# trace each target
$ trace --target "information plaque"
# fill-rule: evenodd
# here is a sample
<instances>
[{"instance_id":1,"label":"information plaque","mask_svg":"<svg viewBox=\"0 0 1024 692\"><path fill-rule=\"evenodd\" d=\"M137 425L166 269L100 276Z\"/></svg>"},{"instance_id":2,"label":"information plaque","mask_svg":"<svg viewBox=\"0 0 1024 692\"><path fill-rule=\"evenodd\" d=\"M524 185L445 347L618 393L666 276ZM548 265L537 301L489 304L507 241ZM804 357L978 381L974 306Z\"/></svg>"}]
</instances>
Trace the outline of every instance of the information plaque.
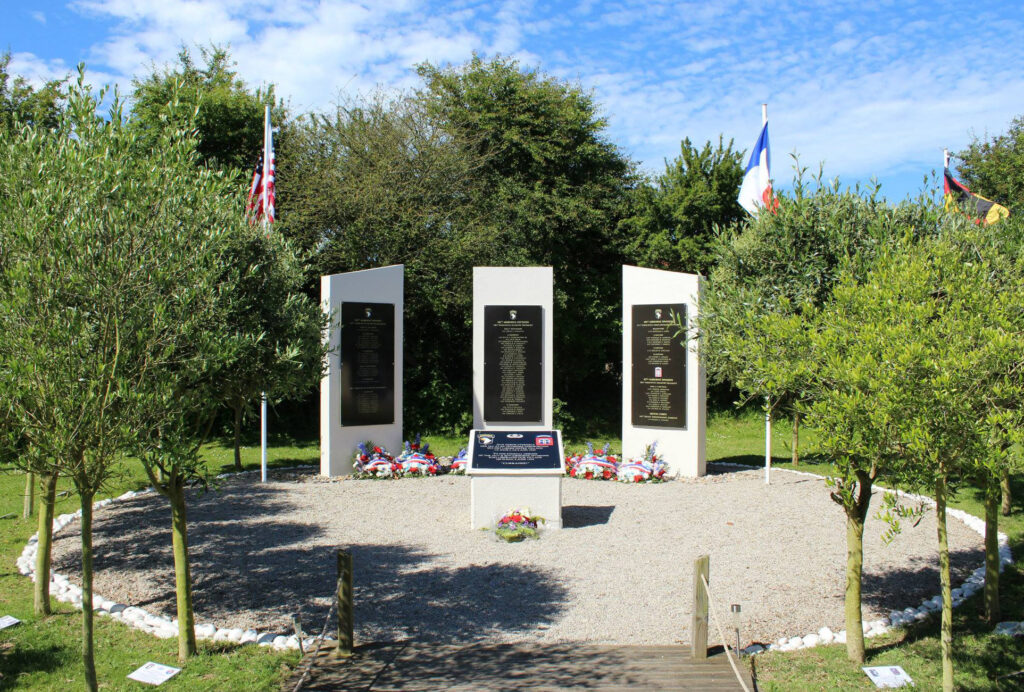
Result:
<instances>
[{"instance_id":1,"label":"information plaque","mask_svg":"<svg viewBox=\"0 0 1024 692\"><path fill-rule=\"evenodd\" d=\"M543 418L543 311L540 305L512 306L490 306L484 306L484 420L488 422L540 422Z\"/></svg>"},{"instance_id":2,"label":"information plaque","mask_svg":"<svg viewBox=\"0 0 1024 692\"><path fill-rule=\"evenodd\" d=\"M467 473L472 474L486 473L501 474L556 475L564 473L564 462L559 431L481 431L473 430L471 434L470 455Z\"/></svg>"},{"instance_id":3,"label":"information plaque","mask_svg":"<svg viewBox=\"0 0 1024 692\"><path fill-rule=\"evenodd\" d=\"M681 304L632 305L632 408L632 425L645 427L686 428L686 352L683 335L677 336L676 315L686 324L686 304Z\"/></svg>"},{"instance_id":4,"label":"information plaque","mask_svg":"<svg viewBox=\"0 0 1024 692\"><path fill-rule=\"evenodd\" d=\"M394 422L394 365L395 353L394 330L394 303L341 302L341 425L345 426L390 424Z\"/></svg>"}]
</instances>

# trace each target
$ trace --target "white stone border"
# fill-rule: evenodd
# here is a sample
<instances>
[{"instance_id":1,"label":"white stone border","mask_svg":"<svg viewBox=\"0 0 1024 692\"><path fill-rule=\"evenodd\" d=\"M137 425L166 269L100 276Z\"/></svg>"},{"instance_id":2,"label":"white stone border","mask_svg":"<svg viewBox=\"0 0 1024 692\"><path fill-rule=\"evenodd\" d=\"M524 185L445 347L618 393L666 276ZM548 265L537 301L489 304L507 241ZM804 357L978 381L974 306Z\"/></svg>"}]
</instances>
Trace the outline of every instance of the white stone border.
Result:
<instances>
[{"instance_id":1,"label":"white stone border","mask_svg":"<svg viewBox=\"0 0 1024 692\"><path fill-rule=\"evenodd\" d=\"M137 607L114 602L94 592L93 598L94 612L101 616L107 616L163 639L177 638L178 634L178 620L155 615ZM243 644L255 643L260 646L267 646L279 650L296 650L300 649L298 635L288 635L257 631L253 629L221 628L211 623L202 623L195 626L196 639ZM57 600L70 603L80 610L82 606L82 589L69 581L67 576L51 571L50 592ZM38 533L31 536L16 563L20 573L36 581L35 565L38 549ZM154 489L150 487L139 491L129 491L115 498L107 498L94 503L93 509L99 509L115 502L123 501L154 493ZM56 516L53 523L53 536L82 515L80 509L75 512ZM294 466L269 469L273 472L304 470L316 473L316 466ZM217 480L239 475L260 473L259 469L217 475ZM316 637L307 637L302 642L302 650L309 650L316 647ZM331 640L324 640L330 645Z\"/></svg>"},{"instance_id":2,"label":"white stone border","mask_svg":"<svg viewBox=\"0 0 1024 692\"><path fill-rule=\"evenodd\" d=\"M163 639L178 637L178 620L150 614L143 609L111 601L98 594L94 594L94 611L101 616L108 616ZM211 623L195 625L196 640L226 641L241 644L254 643L280 650L296 650L300 649L298 635L273 634L252 629L220 628ZM942 610L941 595L924 600L917 608L908 607L900 611L891 611L889 617L863 623L865 637L870 638L888 633L891 628L926 619L930 614ZM816 632L801 636L783 637L766 647L756 644L746 647L743 653L754 654L767 650L784 652L813 647L821 644L846 643L846 630L834 633L826 626ZM51 571L50 593L59 601L71 603L80 610L82 594L81 588L71 583L67 576ZM985 565L973 571L960 587L952 589L953 608L983 588L985 579ZM38 533L31 536L16 563L20 572L35 581L35 564L38 548ZM947 508L947 515L959 520L984 538L985 521L959 509ZM155 492L152 487L139 491L129 491L116 498L108 498L94 503L94 509ZM1006 534L998 532L1000 571L1013 561ZM82 515L80 510L54 517L53 536ZM934 506L933 498L874 485L873 489L896 493L900 497ZM759 471L756 467L728 462L707 462L712 465L749 471ZM824 476L808 472L777 468L776 471L806 476L821 480ZM302 470L317 471L312 465L270 469L274 472ZM307 637L302 642L302 650L308 650L316 647L316 637ZM256 473L260 470L249 470L235 473L217 475L217 479ZM1009 623L1016 626L1006 628L1009 635L1024 630L1024 625Z\"/></svg>"},{"instance_id":3,"label":"white stone border","mask_svg":"<svg viewBox=\"0 0 1024 692\"><path fill-rule=\"evenodd\" d=\"M941 594L925 600L916 608L911 607L891 611L888 617L862 623L865 638L871 638L888 633L892 628L923 620L933 613L941 611L942 605ZM811 648L820 644L846 643L846 630L834 633L827 627L822 627L816 632L801 636L783 637L766 647L756 644L746 647L744 653L755 654L766 650L783 652L806 648ZM983 565L973 571L960 587L952 588L952 602L954 608L983 588L985 580L985 567ZM947 507L947 515L959 520L984 538L985 532L985 521L962 510ZM892 489L879 485L873 485L873 490L878 490L934 507L936 502L929 497ZM1013 561L1006 534L998 532L1000 572ZM718 466L759 472L757 467L729 462L708 462ZM773 470L811 477L822 481L825 477L819 474L782 468L777 468Z\"/></svg>"}]
</instances>

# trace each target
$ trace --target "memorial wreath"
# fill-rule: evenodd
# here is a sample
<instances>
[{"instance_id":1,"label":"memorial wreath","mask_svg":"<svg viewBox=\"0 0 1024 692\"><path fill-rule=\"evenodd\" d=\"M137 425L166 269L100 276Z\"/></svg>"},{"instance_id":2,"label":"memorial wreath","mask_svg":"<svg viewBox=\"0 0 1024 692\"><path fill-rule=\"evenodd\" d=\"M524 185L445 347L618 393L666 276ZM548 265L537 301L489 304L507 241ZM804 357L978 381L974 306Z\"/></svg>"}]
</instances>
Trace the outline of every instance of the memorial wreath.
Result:
<instances>
[{"instance_id":1,"label":"memorial wreath","mask_svg":"<svg viewBox=\"0 0 1024 692\"><path fill-rule=\"evenodd\" d=\"M468 463L468 452L466 448L462 448L456 457L452 461L449 467L449 473L457 475L465 475Z\"/></svg>"},{"instance_id":2,"label":"memorial wreath","mask_svg":"<svg viewBox=\"0 0 1024 692\"><path fill-rule=\"evenodd\" d=\"M513 509L508 512L498 519L494 530L496 535L501 539L507 542L518 542L528 538L539 539L539 524L545 521L543 517L529 515L529 510Z\"/></svg>"},{"instance_id":3,"label":"memorial wreath","mask_svg":"<svg viewBox=\"0 0 1024 692\"><path fill-rule=\"evenodd\" d=\"M358 443L354 461L354 471L353 475L357 478L394 478L399 466L395 462L393 456L382 447L370 441Z\"/></svg>"},{"instance_id":4,"label":"memorial wreath","mask_svg":"<svg viewBox=\"0 0 1024 692\"><path fill-rule=\"evenodd\" d=\"M603 449L595 450L591 442L586 442L587 452L566 456L566 473L573 478L592 480L610 480L617 476L618 458L612 454L610 443L606 443Z\"/></svg>"},{"instance_id":5,"label":"memorial wreath","mask_svg":"<svg viewBox=\"0 0 1024 692\"><path fill-rule=\"evenodd\" d=\"M664 477L668 469L667 465L655 452L657 443L656 441L646 446L642 456L638 458L633 458L619 465L617 472L617 480L624 482L637 483L655 483L664 481Z\"/></svg>"},{"instance_id":6,"label":"memorial wreath","mask_svg":"<svg viewBox=\"0 0 1024 692\"><path fill-rule=\"evenodd\" d=\"M405 440L403 452L397 459L398 473L403 476L418 476L437 475L441 468L434 455L429 449L429 443L421 443L421 437L418 433L413 444Z\"/></svg>"}]
</instances>

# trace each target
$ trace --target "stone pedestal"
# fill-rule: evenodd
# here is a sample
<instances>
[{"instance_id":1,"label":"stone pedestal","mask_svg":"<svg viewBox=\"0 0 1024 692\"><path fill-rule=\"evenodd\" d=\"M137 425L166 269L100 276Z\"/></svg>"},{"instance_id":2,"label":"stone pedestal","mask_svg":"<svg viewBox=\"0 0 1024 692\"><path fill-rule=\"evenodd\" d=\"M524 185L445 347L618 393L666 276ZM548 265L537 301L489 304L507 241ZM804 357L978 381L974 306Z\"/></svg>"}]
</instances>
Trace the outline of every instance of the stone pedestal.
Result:
<instances>
[{"instance_id":1,"label":"stone pedestal","mask_svg":"<svg viewBox=\"0 0 1024 692\"><path fill-rule=\"evenodd\" d=\"M562 527L561 506L561 484L565 469L564 452L559 431L490 431L473 430L470 435L469 458L466 472L471 478L471 528L476 529L494 526L497 520L511 510L518 509L545 518L545 528L558 529Z\"/></svg>"},{"instance_id":2,"label":"stone pedestal","mask_svg":"<svg viewBox=\"0 0 1024 692\"><path fill-rule=\"evenodd\" d=\"M544 527L548 529L562 529L561 510L562 506L561 493L562 476L510 475L489 475L471 477L471 528L494 527L496 521L508 511L514 509L529 510L531 515L538 515L545 518Z\"/></svg>"}]
</instances>

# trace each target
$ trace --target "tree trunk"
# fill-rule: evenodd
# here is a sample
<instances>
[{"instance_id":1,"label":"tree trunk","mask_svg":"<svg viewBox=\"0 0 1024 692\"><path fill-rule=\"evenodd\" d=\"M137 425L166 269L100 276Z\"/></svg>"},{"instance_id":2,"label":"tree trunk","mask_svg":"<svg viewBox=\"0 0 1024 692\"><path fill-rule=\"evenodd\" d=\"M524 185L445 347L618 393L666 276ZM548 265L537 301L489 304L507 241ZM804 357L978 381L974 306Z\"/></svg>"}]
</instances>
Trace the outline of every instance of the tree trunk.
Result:
<instances>
[{"instance_id":1,"label":"tree trunk","mask_svg":"<svg viewBox=\"0 0 1024 692\"><path fill-rule=\"evenodd\" d=\"M27 472L24 496L23 509L23 519L29 519L32 515L34 511L35 483L35 474L32 472Z\"/></svg>"},{"instance_id":2,"label":"tree trunk","mask_svg":"<svg viewBox=\"0 0 1024 692\"><path fill-rule=\"evenodd\" d=\"M36 581L34 587L34 612L38 615L47 615L51 613L50 600L50 576L52 552L52 532L58 473L44 474L41 479L42 489L42 504L38 517L37 551L35 568L36 572Z\"/></svg>"},{"instance_id":3,"label":"tree trunk","mask_svg":"<svg viewBox=\"0 0 1024 692\"><path fill-rule=\"evenodd\" d=\"M798 450L799 446L799 434L800 416L799 412L794 410L793 415L792 444L792 464L796 467L799 463L799 454Z\"/></svg>"},{"instance_id":4,"label":"tree trunk","mask_svg":"<svg viewBox=\"0 0 1024 692\"><path fill-rule=\"evenodd\" d=\"M846 644L849 659L856 663L863 663L865 659L865 649L861 607L861 585L863 557L863 523L857 517L847 515L847 550L845 608L845 624L847 632Z\"/></svg>"},{"instance_id":5,"label":"tree trunk","mask_svg":"<svg viewBox=\"0 0 1024 692\"><path fill-rule=\"evenodd\" d=\"M998 526L1000 495L1000 485L996 477L990 475L986 478L985 491L985 572L984 605L985 617L989 626L993 628L1000 618L999 589L999 570L1000 560L998 540Z\"/></svg>"},{"instance_id":6,"label":"tree trunk","mask_svg":"<svg viewBox=\"0 0 1024 692\"><path fill-rule=\"evenodd\" d=\"M172 538L176 586L176 597L178 624L178 657L180 662L184 663L188 657L196 654L197 650L192 603L192 586L188 553L187 522L184 485L176 474L172 474L168 487L168 496L171 504L172 516Z\"/></svg>"},{"instance_id":7,"label":"tree trunk","mask_svg":"<svg viewBox=\"0 0 1024 692\"><path fill-rule=\"evenodd\" d=\"M1010 477L1009 470L1004 468L1002 471L1000 481L1002 496L1001 512L1003 516L1010 516L1012 511L1012 498L1010 484Z\"/></svg>"},{"instance_id":8,"label":"tree trunk","mask_svg":"<svg viewBox=\"0 0 1024 692\"><path fill-rule=\"evenodd\" d=\"M870 502L873 479L866 473L858 473L858 495L855 506L844 508L847 515L847 552L845 606L846 643L848 658L855 663L863 663L865 659L865 648L861 605L863 553L863 536L864 526Z\"/></svg>"},{"instance_id":9,"label":"tree trunk","mask_svg":"<svg viewBox=\"0 0 1024 692\"><path fill-rule=\"evenodd\" d=\"M940 574L942 604L941 627L940 635L942 659L942 686L943 692L953 692L952 627L952 605L949 550L947 533L946 512L946 485L944 476L940 476L936 483L936 513L939 550Z\"/></svg>"},{"instance_id":10,"label":"tree trunk","mask_svg":"<svg viewBox=\"0 0 1024 692\"><path fill-rule=\"evenodd\" d=\"M82 656L84 667L86 686L92 692L96 692L98 688L94 654L93 613L93 567L92 528L93 510L92 505L93 493L84 493L79 489L81 501L82 589Z\"/></svg>"},{"instance_id":11,"label":"tree trunk","mask_svg":"<svg viewBox=\"0 0 1024 692\"><path fill-rule=\"evenodd\" d=\"M242 467L240 451L240 433L242 422L242 407L240 403L236 402L234 406L233 438L234 444L234 462L236 471L241 471Z\"/></svg>"}]
</instances>

